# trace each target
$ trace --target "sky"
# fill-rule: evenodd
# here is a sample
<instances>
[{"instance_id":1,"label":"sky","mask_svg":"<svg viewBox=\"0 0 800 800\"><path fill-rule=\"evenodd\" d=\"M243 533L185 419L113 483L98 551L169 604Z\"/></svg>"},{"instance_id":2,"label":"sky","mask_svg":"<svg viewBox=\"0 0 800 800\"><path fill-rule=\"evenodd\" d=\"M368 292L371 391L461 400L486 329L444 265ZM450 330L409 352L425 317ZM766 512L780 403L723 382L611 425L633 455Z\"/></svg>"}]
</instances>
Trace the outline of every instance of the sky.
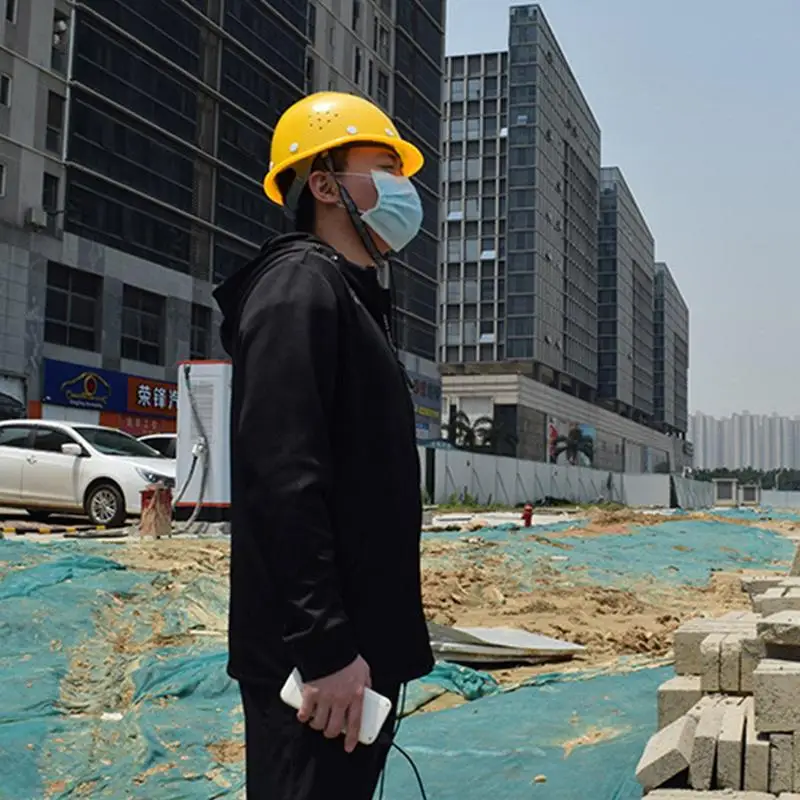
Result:
<instances>
[{"instance_id":1,"label":"sky","mask_svg":"<svg viewBox=\"0 0 800 800\"><path fill-rule=\"evenodd\" d=\"M746 409L753 413L800 414L800 44L800 0L669 0L545 0L540 4L600 125L604 166L620 166L656 240L656 260L667 262L690 308L690 408L719 416ZM447 0L447 55L507 49L508 15L509 0Z\"/></svg>"}]
</instances>

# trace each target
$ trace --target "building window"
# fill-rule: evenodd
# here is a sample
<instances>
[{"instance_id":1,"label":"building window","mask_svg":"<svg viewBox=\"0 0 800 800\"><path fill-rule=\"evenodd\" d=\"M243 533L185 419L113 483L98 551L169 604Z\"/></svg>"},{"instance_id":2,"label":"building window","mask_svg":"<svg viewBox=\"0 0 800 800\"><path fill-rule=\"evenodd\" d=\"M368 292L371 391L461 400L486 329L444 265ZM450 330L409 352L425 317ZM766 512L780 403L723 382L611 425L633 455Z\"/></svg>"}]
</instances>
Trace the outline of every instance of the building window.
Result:
<instances>
[{"instance_id":1,"label":"building window","mask_svg":"<svg viewBox=\"0 0 800 800\"><path fill-rule=\"evenodd\" d=\"M17 0L6 0L6 10L5 17L6 21L12 24L16 24L17 20L17 9L18 5Z\"/></svg>"},{"instance_id":2,"label":"building window","mask_svg":"<svg viewBox=\"0 0 800 800\"><path fill-rule=\"evenodd\" d=\"M9 107L11 103L11 78L6 74L0 74L0 105Z\"/></svg>"},{"instance_id":3,"label":"building window","mask_svg":"<svg viewBox=\"0 0 800 800\"><path fill-rule=\"evenodd\" d=\"M191 327L190 358L194 360L201 360L210 358L211 347L210 344L211 316L211 308L197 304L192 305Z\"/></svg>"},{"instance_id":4,"label":"building window","mask_svg":"<svg viewBox=\"0 0 800 800\"><path fill-rule=\"evenodd\" d=\"M53 35L51 49L51 68L55 71L66 76L67 70L68 44L70 34L69 25L69 17L63 12L56 10L53 17Z\"/></svg>"},{"instance_id":5,"label":"building window","mask_svg":"<svg viewBox=\"0 0 800 800\"><path fill-rule=\"evenodd\" d=\"M59 211L59 187L60 181L58 177L45 172L43 176L42 199L42 207L48 216L48 229L52 231L55 227L55 225Z\"/></svg>"},{"instance_id":6,"label":"building window","mask_svg":"<svg viewBox=\"0 0 800 800\"><path fill-rule=\"evenodd\" d=\"M7 183L7 166L4 162L0 162L0 197L4 197L6 195Z\"/></svg>"},{"instance_id":7,"label":"building window","mask_svg":"<svg viewBox=\"0 0 800 800\"><path fill-rule=\"evenodd\" d=\"M378 55L382 59L387 63L391 63L391 57L390 38L388 29L376 18L373 36L373 48Z\"/></svg>"},{"instance_id":8,"label":"building window","mask_svg":"<svg viewBox=\"0 0 800 800\"><path fill-rule=\"evenodd\" d=\"M352 21L352 30L358 33L360 28L361 8L361 0L353 0Z\"/></svg>"},{"instance_id":9,"label":"building window","mask_svg":"<svg viewBox=\"0 0 800 800\"><path fill-rule=\"evenodd\" d=\"M359 87L361 83L362 65L362 54L360 48L356 47L354 50L354 83Z\"/></svg>"},{"instance_id":10,"label":"building window","mask_svg":"<svg viewBox=\"0 0 800 800\"><path fill-rule=\"evenodd\" d=\"M389 103L389 75L379 68L378 72L377 89L377 103L385 109L388 109Z\"/></svg>"},{"instance_id":11,"label":"building window","mask_svg":"<svg viewBox=\"0 0 800 800\"><path fill-rule=\"evenodd\" d=\"M97 351L99 340L98 332L100 328L101 318L102 277L52 261L47 264L44 338L46 342L67 346L89 351Z\"/></svg>"},{"instance_id":12,"label":"building window","mask_svg":"<svg viewBox=\"0 0 800 800\"><path fill-rule=\"evenodd\" d=\"M46 149L52 152L60 153L62 146L62 138L64 122L64 116L65 98L57 93L48 91L47 124L45 142Z\"/></svg>"},{"instance_id":13,"label":"building window","mask_svg":"<svg viewBox=\"0 0 800 800\"><path fill-rule=\"evenodd\" d=\"M316 32L316 7L314 3L309 3L307 7L307 11L306 28L309 39L313 47L315 42Z\"/></svg>"},{"instance_id":14,"label":"building window","mask_svg":"<svg viewBox=\"0 0 800 800\"><path fill-rule=\"evenodd\" d=\"M121 352L122 358L158 365L163 363L163 349L162 334L165 316L165 298L161 296L125 284L123 291L123 302Z\"/></svg>"}]
</instances>

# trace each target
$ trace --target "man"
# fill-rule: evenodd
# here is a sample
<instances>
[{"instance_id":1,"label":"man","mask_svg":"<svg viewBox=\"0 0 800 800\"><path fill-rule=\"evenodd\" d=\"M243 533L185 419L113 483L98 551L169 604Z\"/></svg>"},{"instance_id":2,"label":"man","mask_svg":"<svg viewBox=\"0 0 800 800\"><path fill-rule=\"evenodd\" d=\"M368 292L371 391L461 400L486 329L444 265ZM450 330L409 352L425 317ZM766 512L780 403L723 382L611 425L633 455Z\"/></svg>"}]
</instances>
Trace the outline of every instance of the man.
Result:
<instances>
[{"instance_id":1,"label":"man","mask_svg":"<svg viewBox=\"0 0 800 800\"><path fill-rule=\"evenodd\" d=\"M371 687L397 704L401 685L430 671L433 663L421 599L419 549L421 518L420 478L410 389L393 340L387 253L403 249L419 231L422 219L421 201L409 179L423 166L420 150L402 139L390 119L376 106L351 94L321 93L305 98L286 111L275 128L264 192L294 220L296 232L269 240L256 259L219 288L215 295L224 314L222 340L233 361L232 455L232 535L229 673L240 682L245 713L248 797L252 800L371 800L391 744L393 714L376 745L357 744L364 688ZM306 686L299 714L281 703L279 689L296 666Z\"/></svg>"}]
</instances>

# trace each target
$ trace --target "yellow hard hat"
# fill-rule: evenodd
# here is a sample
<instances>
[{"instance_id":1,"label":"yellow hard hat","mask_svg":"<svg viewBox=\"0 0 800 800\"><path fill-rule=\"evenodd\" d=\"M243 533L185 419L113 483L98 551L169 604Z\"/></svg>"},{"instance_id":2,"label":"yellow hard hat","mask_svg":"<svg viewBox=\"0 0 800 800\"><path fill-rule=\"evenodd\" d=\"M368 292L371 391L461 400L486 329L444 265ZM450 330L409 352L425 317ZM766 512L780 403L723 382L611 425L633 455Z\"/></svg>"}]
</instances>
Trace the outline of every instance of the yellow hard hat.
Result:
<instances>
[{"instance_id":1,"label":"yellow hard hat","mask_svg":"<svg viewBox=\"0 0 800 800\"><path fill-rule=\"evenodd\" d=\"M373 103L355 95L336 92L321 92L307 96L287 109L278 121L272 139L269 171L263 181L264 190L269 199L282 206L285 202L276 180L283 171L295 168L312 157L341 146L359 142L384 145L394 150L402 161L402 174L410 178L421 169L425 159L417 147L401 138L391 119Z\"/></svg>"}]
</instances>

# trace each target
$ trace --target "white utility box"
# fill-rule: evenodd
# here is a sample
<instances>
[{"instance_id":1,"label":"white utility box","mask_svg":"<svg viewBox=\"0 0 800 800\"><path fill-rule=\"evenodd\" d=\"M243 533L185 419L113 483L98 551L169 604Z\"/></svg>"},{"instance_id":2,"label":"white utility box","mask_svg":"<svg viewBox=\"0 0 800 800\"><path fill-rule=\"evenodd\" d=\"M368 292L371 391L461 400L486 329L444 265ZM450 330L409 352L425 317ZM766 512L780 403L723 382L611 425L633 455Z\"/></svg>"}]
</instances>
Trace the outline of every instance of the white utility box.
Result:
<instances>
[{"instance_id":1,"label":"white utility box","mask_svg":"<svg viewBox=\"0 0 800 800\"><path fill-rule=\"evenodd\" d=\"M198 509L197 521L228 521L230 506L230 418L232 367L231 362L213 361L189 361L180 364L178 370L178 394L176 468L176 518L187 519Z\"/></svg>"}]
</instances>

